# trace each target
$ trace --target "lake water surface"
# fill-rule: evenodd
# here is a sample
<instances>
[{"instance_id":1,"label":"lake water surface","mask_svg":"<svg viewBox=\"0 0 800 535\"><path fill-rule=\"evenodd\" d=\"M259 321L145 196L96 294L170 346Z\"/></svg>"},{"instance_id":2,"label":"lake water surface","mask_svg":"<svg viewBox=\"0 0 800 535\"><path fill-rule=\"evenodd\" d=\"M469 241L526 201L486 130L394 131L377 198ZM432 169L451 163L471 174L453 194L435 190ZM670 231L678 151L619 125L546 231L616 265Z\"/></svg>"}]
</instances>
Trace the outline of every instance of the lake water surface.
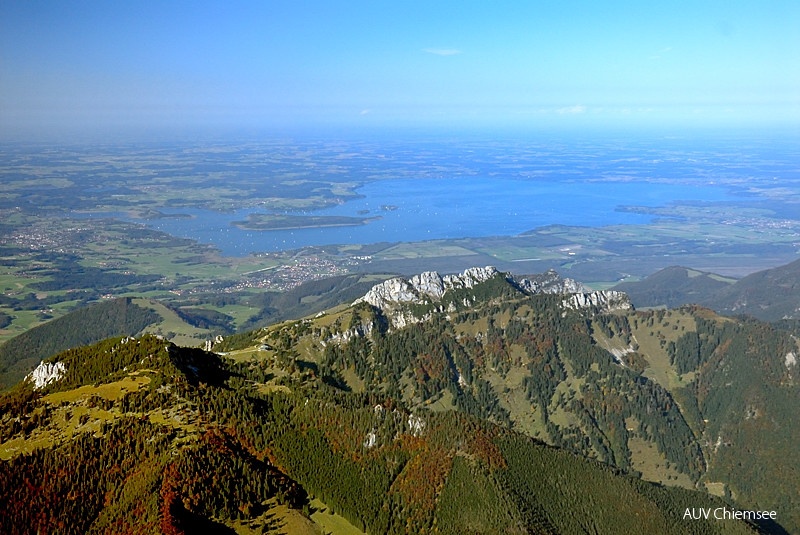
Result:
<instances>
[{"instance_id":1,"label":"lake water surface","mask_svg":"<svg viewBox=\"0 0 800 535\"><path fill-rule=\"evenodd\" d=\"M666 206L675 201L724 201L733 198L723 187L678 185L637 181L592 181L530 180L472 177L381 180L369 183L358 189L361 198L330 208L305 213L305 215L334 215L381 218L360 226L314 228L266 231L243 230L230 224L235 221L241 221L260 210L242 210L231 213L220 213L207 210L177 210L172 213L190 214L192 218L168 218L147 222L150 226L176 236L185 237L212 244L228 255L241 256L256 252L276 251L318 245L406 241L506 235L515 235L539 227L555 224L595 227L616 224L643 224L651 220L648 216L618 210L625 206Z\"/></svg>"}]
</instances>

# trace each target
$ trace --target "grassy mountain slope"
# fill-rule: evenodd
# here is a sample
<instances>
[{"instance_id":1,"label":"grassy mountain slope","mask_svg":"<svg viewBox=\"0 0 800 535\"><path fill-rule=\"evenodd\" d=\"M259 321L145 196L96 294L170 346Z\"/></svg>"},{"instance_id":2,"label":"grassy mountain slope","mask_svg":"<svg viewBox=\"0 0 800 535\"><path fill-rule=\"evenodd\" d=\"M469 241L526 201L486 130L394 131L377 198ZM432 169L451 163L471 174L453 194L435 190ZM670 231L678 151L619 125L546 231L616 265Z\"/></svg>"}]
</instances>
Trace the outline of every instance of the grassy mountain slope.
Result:
<instances>
[{"instance_id":1,"label":"grassy mountain slope","mask_svg":"<svg viewBox=\"0 0 800 535\"><path fill-rule=\"evenodd\" d=\"M60 354L51 360L64 366L61 376L38 390L27 380L2 397L0 488L17 490L0 494L2 533L60 532L65 533L100 533L287 532L314 531L311 494L357 527L375 533L442 532L629 533L751 533L755 528L739 522L683 521L686 507L723 507L725 502L702 493L656 486L562 450L547 447L530 437L462 413L413 411L395 398L343 391L322 381L314 367L291 362L286 368L263 356L236 360L176 346L150 335L137 340L115 339Z\"/></svg>"}]
</instances>

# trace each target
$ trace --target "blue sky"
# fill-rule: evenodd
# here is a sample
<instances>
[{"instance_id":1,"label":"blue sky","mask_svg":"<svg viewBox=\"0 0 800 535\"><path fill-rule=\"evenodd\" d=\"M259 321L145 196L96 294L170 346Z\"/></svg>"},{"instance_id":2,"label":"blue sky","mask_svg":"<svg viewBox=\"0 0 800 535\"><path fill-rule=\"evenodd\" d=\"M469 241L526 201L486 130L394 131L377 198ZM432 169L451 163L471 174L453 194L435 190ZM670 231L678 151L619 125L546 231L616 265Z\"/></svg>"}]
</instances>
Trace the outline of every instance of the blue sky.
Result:
<instances>
[{"instance_id":1,"label":"blue sky","mask_svg":"<svg viewBox=\"0 0 800 535\"><path fill-rule=\"evenodd\" d=\"M289 125L444 126L539 127L597 125L799 125L800 119L800 4L797 0L721 1L469 1L262 1L258 2L46 1L0 1L0 127L4 138L36 132L151 127L187 128L225 126L285 127Z\"/></svg>"}]
</instances>

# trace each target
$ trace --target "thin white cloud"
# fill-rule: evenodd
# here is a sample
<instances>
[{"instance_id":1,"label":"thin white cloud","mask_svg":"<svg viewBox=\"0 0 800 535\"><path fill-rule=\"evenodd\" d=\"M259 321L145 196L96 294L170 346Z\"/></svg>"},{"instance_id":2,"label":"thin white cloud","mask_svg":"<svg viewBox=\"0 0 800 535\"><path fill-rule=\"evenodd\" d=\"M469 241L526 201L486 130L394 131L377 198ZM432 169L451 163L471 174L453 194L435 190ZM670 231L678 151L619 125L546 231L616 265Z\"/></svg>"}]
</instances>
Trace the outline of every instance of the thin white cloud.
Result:
<instances>
[{"instance_id":1,"label":"thin white cloud","mask_svg":"<svg viewBox=\"0 0 800 535\"><path fill-rule=\"evenodd\" d=\"M436 55L443 56L450 56L457 55L462 53L462 51L457 49L437 48L427 48L422 50L425 52Z\"/></svg>"},{"instance_id":2,"label":"thin white cloud","mask_svg":"<svg viewBox=\"0 0 800 535\"><path fill-rule=\"evenodd\" d=\"M648 57L649 60L658 60L662 58L662 54L667 54L672 50L672 46L668 46L663 48L658 52Z\"/></svg>"},{"instance_id":3,"label":"thin white cloud","mask_svg":"<svg viewBox=\"0 0 800 535\"><path fill-rule=\"evenodd\" d=\"M574 105L576 106L565 107L557 109L556 112L560 114L581 114L587 112L587 107L582 105Z\"/></svg>"},{"instance_id":4,"label":"thin white cloud","mask_svg":"<svg viewBox=\"0 0 800 535\"><path fill-rule=\"evenodd\" d=\"M360 111L359 115L363 116L366 115L370 114L372 110L370 109L364 109Z\"/></svg>"}]
</instances>

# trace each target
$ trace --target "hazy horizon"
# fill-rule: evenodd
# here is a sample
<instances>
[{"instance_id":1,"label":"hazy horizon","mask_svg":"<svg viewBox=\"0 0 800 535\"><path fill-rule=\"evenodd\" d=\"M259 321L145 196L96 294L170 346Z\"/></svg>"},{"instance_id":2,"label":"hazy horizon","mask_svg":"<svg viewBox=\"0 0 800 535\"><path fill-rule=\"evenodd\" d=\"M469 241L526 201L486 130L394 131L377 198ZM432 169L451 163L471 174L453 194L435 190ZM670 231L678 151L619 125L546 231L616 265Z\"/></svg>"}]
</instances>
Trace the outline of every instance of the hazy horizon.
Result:
<instances>
[{"instance_id":1,"label":"hazy horizon","mask_svg":"<svg viewBox=\"0 0 800 535\"><path fill-rule=\"evenodd\" d=\"M650 5L631 2L488 3L350 2L345 7L328 3L242 2L226 5L143 2L8 2L0 6L0 119L3 140L124 136L143 137L160 132L190 133L240 129L271 131L345 129L368 132L395 128L564 130L588 128L795 128L800 122L800 4L781 0L768 2L684 2Z\"/></svg>"}]
</instances>

